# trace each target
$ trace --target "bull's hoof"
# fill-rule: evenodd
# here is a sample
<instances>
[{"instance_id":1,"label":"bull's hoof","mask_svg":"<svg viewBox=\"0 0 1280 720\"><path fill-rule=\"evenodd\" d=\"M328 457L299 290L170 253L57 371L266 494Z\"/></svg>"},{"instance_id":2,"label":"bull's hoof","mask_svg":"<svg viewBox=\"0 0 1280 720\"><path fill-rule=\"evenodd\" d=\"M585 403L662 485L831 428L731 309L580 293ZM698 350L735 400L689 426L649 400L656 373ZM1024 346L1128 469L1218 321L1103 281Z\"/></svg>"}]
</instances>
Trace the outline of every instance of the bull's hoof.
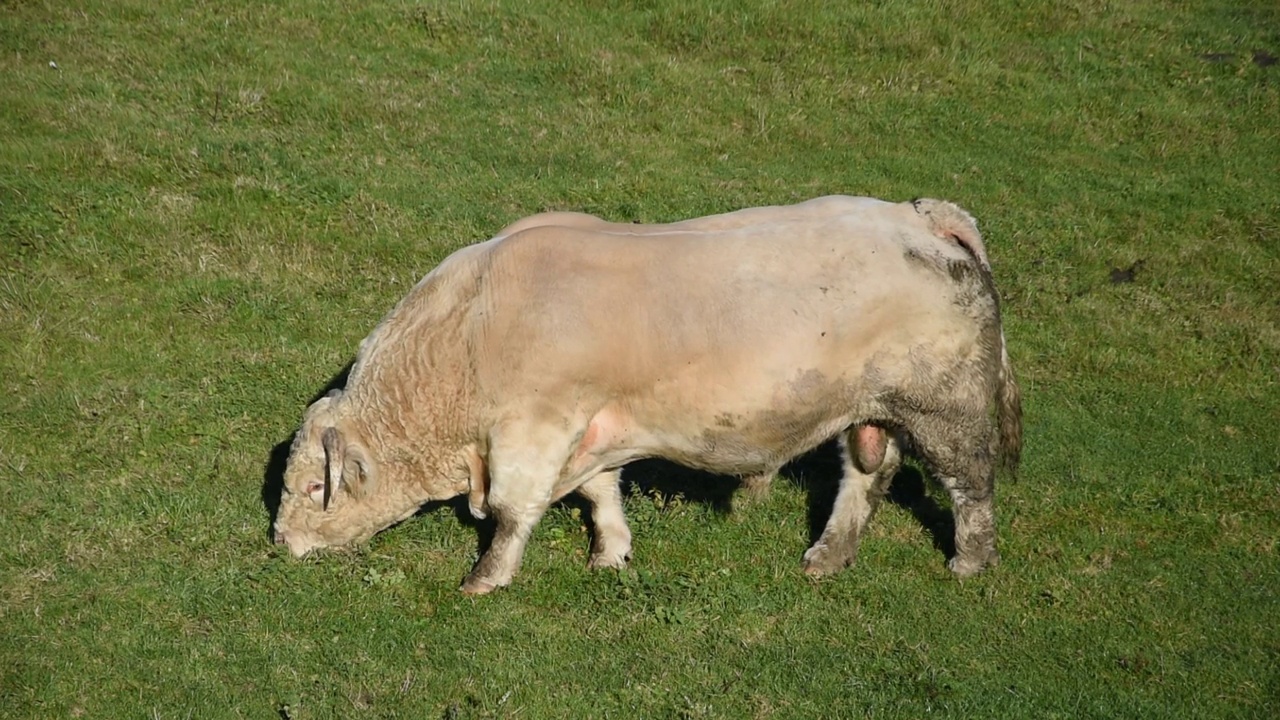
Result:
<instances>
[{"instance_id":1,"label":"bull's hoof","mask_svg":"<svg viewBox=\"0 0 1280 720\"><path fill-rule=\"evenodd\" d=\"M996 567L999 563L999 554L996 550L992 549L979 558L958 555L948 560L948 567L957 577L962 579L974 576L981 572L988 567Z\"/></svg>"},{"instance_id":2,"label":"bull's hoof","mask_svg":"<svg viewBox=\"0 0 1280 720\"><path fill-rule=\"evenodd\" d=\"M852 564L853 560L852 554L846 551L840 551L829 546L821 540L806 551L803 557L805 574L815 578L833 574Z\"/></svg>"},{"instance_id":3,"label":"bull's hoof","mask_svg":"<svg viewBox=\"0 0 1280 720\"><path fill-rule=\"evenodd\" d=\"M500 586L492 582L469 575L463 582L460 589L464 594L471 596L479 596L488 594Z\"/></svg>"},{"instance_id":4,"label":"bull's hoof","mask_svg":"<svg viewBox=\"0 0 1280 720\"><path fill-rule=\"evenodd\" d=\"M605 552L593 553L589 559L588 566L589 570L611 569L621 570L627 567L631 559L631 555L629 551L623 552Z\"/></svg>"},{"instance_id":5,"label":"bull's hoof","mask_svg":"<svg viewBox=\"0 0 1280 720\"><path fill-rule=\"evenodd\" d=\"M828 571L806 563L804 567L804 573L811 578L818 578L825 577L831 573Z\"/></svg>"}]
</instances>

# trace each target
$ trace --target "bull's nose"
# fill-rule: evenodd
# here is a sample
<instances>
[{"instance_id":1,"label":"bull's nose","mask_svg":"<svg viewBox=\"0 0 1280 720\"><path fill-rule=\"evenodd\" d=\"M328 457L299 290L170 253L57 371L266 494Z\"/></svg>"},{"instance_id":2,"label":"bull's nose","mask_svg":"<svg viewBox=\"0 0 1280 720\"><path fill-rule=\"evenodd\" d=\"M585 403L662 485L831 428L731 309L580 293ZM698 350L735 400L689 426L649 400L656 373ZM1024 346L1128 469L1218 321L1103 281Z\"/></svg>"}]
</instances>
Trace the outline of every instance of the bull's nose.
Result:
<instances>
[{"instance_id":1,"label":"bull's nose","mask_svg":"<svg viewBox=\"0 0 1280 720\"><path fill-rule=\"evenodd\" d=\"M283 545L287 544L287 540L283 532L275 530L273 534L273 538L274 544L279 545Z\"/></svg>"}]
</instances>

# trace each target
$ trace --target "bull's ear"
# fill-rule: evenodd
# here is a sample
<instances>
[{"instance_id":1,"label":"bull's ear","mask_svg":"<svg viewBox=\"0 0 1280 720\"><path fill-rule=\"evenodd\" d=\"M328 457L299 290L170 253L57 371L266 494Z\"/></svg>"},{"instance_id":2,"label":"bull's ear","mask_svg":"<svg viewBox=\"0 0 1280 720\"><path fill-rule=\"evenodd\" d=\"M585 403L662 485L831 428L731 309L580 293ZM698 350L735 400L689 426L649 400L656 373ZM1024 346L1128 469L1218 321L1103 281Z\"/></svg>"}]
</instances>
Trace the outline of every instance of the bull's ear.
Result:
<instances>
[{"instance_id":1,"label":"bull's ear","mask_svg":"<svg viewBox=\"0 0 1280 720\"><path fill-rule=\"evenodd\" d=\"M342 481L352 495L357 498L363 498L371 494L376 486L376 476L365 449L359 443L348 443L345 447L345 454L342 473Z\"/></svg>"},{"instance_id":2,"label":"bull's ear","mask_svg":"<svg viewBox=\"0 0 1280 720\"><path fill-rule=\"evenodd\" d=\"M348 442L337 428L331 427L325 429L322 435L322 442L326 458L324 508L327 510L334 494L344 485L354 497L362 498L372 492L375 485L375 476L366 451L359 443Z\"/></svg>"}]
</instances>

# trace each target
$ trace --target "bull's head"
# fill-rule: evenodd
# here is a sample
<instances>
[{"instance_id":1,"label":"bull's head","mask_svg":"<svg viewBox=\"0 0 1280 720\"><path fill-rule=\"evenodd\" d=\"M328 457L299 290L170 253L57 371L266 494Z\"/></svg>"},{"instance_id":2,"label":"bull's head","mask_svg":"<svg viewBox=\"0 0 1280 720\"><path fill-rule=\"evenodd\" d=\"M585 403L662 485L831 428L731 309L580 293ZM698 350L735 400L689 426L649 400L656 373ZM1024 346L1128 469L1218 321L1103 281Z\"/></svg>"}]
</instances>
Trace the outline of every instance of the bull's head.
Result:
<instances>
[{"instance_id":1,"label":"bull's head","mask_svg":"<svg viewBox=\"0 0 1280 720\"><path fill-rule=\"evenodd\" d=\"M350 422L344 423L337 410L342 391L334 391L309 407L291 448L284 477L284 484L274 534L276 544L286 544L294 555L300 557L317 548L342 545L367 539L383 527L379 513L366 506L376 485L376 471L362 440Z\"/></svg>"}]
</instances>

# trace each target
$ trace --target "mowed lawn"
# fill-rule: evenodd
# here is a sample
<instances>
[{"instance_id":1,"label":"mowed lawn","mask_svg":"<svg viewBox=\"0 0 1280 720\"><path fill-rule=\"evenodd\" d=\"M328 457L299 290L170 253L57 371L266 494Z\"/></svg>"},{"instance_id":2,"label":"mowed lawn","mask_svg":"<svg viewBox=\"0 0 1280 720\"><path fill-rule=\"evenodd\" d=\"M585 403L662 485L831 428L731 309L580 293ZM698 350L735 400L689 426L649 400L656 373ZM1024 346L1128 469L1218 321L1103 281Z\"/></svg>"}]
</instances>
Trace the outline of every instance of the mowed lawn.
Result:
<instances>
[{"instance_id":1,"label":"mowed lawn","mask_svg":"<svg viewBox=\"0 0 1280 720\"><path fill-rule=\"evenodd\" d=\"M0 9L0 717L23 718L558 718L1276 717L1280 700L1280 5L1256 0L991 2L761 0L240 2L6 0ZM537 528L514 586L477 600L456 591L486 531L457 506L434 507L355 550L295 560L268 542L269 509L287 444L307 404L339 374L382 315L443 257L522 216L548 209L583 210L621 221L656 222L831 194L950 198L978 217L995 268L1011 355L1024 390L1026 445L1019 478L1001 478L997 503L1002 565L962 584L944 568L952 523L947 499L914 468L904 469L851 570L814 583L799 562L832 498L829 455L790 467L763 501L745 502L730 484L652 462L627 472L636 557L629 572L588 572L586 519L575 503L554 508Z\"/></svg>"}]
</instances>

